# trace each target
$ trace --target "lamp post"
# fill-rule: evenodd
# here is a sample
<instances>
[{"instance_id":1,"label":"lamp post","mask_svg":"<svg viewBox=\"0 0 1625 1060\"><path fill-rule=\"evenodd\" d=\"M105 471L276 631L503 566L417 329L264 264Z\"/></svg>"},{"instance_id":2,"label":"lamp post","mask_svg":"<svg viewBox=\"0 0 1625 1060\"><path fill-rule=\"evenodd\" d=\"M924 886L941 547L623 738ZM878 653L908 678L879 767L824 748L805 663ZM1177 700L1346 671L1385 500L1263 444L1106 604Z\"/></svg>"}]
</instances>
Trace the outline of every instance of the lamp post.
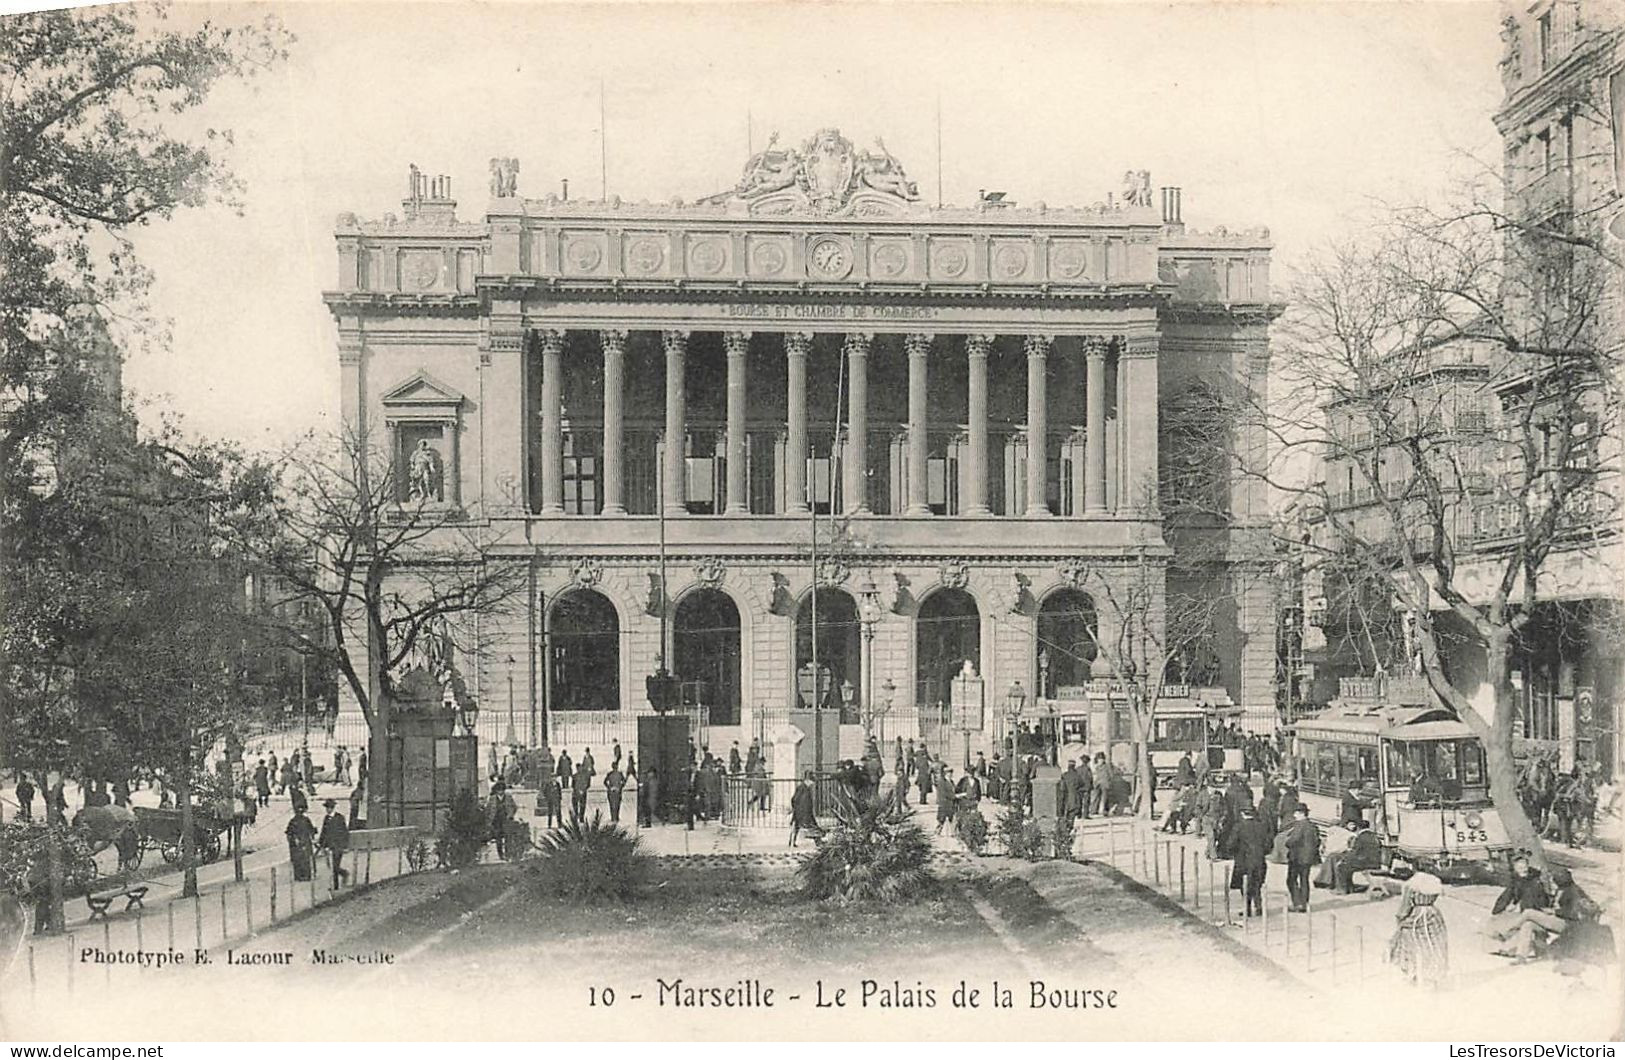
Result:
<instances>
[{"instance_id":1,"label":"lamp post","mask_svg":"<svg viewBox=\"0 0 1625 1060\"><path fill-rule=\"evenodd\" d=\"M1027 694L1019 680L1013 680L1006 695L1006 711L1010 736L1010 758L1012 801L1020 813L1024 815L1026 798L1022 788L1026 782L1019 754L1019 737L1017 728L1026 704Z\"/></svg>"},{"instance_id":2,"label":"lamp post","mask_svg":"<svg viewBox=\"0 0 1625 1060\"><path fill-rule=\"evenodd\" d=\"M508 710L506 741L510 746L516 745L514 682L512 668L517 660L510 654L506 659L507 666Z\"/></svg>"},{"instance_id":3,"label":"lamp post","mask_svg":"<svg viewBox=\"0 0 1625 1060\"><path fill-rule=\"evenodd\" d=\"M882 683L881 690L885 710L882 719L881 739L883 743L885 737L884 728L884 715L889 715L892 708L897 687L895 683L889 675Z\"/></svg>"},{"instance_id":4,"label":"lamp post","mask_svg":"<svg viewBox=\"0 0 1625 1060\"><path fill-rule=\"evenodd\" d=\"M841 698L843 706L843 715L850 715L858 693L848 678L843 680L840 689Z\"/></svg>"},{"instance_id":5,"label":"lamp post","mask_svg":"<svg viewBox=\"0 0 1625 1060\"><path fill-rule=\"evenodd\" d=\"M882 614L882 609L879 590L871 576L866 576L858 588L859 602L859 614L863 636L863 651L861 659L861 672L863 721L866 739L873 739L874 708L873 685L873 645L876 625Z\"/></svg>"}]
</instances>

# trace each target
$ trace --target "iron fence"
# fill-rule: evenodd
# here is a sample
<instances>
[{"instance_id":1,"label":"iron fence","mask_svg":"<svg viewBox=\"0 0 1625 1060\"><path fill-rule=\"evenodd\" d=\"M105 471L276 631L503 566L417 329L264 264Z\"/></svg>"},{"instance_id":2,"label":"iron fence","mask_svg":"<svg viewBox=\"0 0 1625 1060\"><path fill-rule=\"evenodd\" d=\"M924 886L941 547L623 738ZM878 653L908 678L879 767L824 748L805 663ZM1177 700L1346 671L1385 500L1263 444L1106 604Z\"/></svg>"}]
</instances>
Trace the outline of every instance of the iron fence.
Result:
<instances>
[{"instance_id":1,"label":"iron fence","mask_svg":"<svg viewBox=\"0 0 1625 1060\"><path fill-rule=\"evenodd\" d=\"M736 827L751 828L789 828L791 819L791 800L798 782L792 778L775 778L770 775L752 776L733 774L725 777L722 823ZM835 801L844 791L836 777L827 774L813 777L814 816L823 823L833 819Z\"/></svg>"}]
</instances>

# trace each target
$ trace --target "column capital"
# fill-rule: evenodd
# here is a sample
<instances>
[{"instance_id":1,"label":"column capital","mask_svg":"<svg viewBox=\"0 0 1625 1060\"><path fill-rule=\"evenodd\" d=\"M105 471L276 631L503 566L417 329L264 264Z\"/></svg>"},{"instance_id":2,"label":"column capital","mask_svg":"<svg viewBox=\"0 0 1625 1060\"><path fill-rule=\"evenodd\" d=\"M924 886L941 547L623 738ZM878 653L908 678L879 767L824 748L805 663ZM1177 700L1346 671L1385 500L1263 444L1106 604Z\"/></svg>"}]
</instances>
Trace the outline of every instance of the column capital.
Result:
<instances>
[{"instance_id":1,"label":"column capital","mask_svg":"<svg viewBox=\"0 0 1625 1060\"><path fill-rule=\"evenodd\" d=\"M990 334L970 334L965 336L965 346L967 354L972 357L986 359L997 336Z\"/></svg>"},{"instance_id":2,"label":"column capital","mask_svg":"<svg viewBox=\"0 0 1625 1060\"><path fill-rule=\"evenodd\" d=\"M683 330L663 330L661 334L663 348L667 354L685 354L690 332Z\"/></svg>"},{"instance_id":3,"label":"column capital","mask_svg":"<svg viewBox=\"0 0 1625 1060\"><path fill-rule=\"evenodd\" d=\"M848 356L859 357L866 357L870 351L874 336L873 332L852 332L846 334L843 344L843 350Z\"/></svg>"},{"instance_id":4,"label":"column capital","mask_svg":"<svg viewBox=\"0 0 1625 1060\"><path fill-rule=\"evenodd\" d=\"M934 334L928 333L909 333L904 336L904 347L910 357L923 357L927 355L935 338Z\"/></svg>"},{"instance_id":5,"label":"column capital","mask_svg":"<svg viewBox=\"0 0 1625 1060\"><path fill-rule=\"evenodd\" d=\"M1112 336L1100 335L1087 335L1080 338L1086 356L1090 358L1104 358L1110 350L1113 340Z\"/></svg>"},{"instance_id":6,"label":"column capital","mask_svg":"<svg viewBox=\"0 0 1625 1060\"><path fill-rule=\"evenodd\" d=\"M744 358L748 352L752 331L726 331L723 335L725 350L728 358Z\"/></svg>"},{"instance_id":7,"label":"column capital","mask_svg":"<svg viewBox=\"0 0 1625 1060\"><path fill-rule=\"evenodd\" d=\"M1026 355L1030 358L1042 358L1046 357L1053 342L1053 336L1040 334L1030 334L1025 336L1023 345Z\"/></svg>"},{"instance_id":8,"label":"column capital","mask_svg":"<svg viewBox=\"0 0 1625 1060\"><path fill-rule=\"evenodd\" d=\"M603 350L606 354L623 354L628 337L628 331L621 329L606 329L599 332L600 343Z\"/></svg>"},{"instance_id":9,"label":"column capital","mask_svg":"<svg viewBox=\"0 0 1625 1060\"><path fill-rule=\"evenodd\" d=\"M557 354L562 352L564 339L564 332L556 329L542 329L535 332L538 344L544 354Z\"/></svg>"},{"instance_id":10,"label":"column capital","mask_svg":"<svg viewBox=\"0 0 1625 1060\"><path fill-rule=\"evenodd\" d=\"M1119 337L1119 356L1126 358L1149 358L1158 356L1160 346L1160 335L1136 335Z\"/></svg>"}]
</instances>

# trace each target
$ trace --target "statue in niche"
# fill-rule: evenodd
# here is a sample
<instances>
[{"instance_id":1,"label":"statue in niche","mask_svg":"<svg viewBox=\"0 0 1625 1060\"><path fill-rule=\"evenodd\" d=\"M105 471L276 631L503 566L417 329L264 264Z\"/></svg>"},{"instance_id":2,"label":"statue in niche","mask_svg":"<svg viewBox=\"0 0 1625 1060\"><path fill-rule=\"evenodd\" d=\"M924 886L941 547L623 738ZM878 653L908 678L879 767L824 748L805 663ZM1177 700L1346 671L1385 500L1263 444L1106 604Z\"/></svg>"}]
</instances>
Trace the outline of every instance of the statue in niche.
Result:
<instances>
[{"instance_id":1,"label":"statue in niche","mask_svg":"<svg viewBox=\"0 0 1625 1060\"><path fill-rule=\"evenodd\" d=\"M420 439L415 450L410 455L408 467L408 495L410 499L421 502L443 502L444 485L443 464L439 453L429 443L428 439Z\"/></svg>"}]
</instances>

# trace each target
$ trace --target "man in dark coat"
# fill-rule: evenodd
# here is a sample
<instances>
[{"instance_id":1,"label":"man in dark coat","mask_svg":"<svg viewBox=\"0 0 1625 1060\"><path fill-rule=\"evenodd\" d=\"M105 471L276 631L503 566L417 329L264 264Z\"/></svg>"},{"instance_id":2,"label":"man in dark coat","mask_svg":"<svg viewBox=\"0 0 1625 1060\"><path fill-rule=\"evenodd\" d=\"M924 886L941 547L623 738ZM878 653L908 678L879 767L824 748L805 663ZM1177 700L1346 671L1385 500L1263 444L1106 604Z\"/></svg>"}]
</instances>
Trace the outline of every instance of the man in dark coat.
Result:
<instances>
[{"instance_id":1,"label":"man in dark coat","mask_svg":"<svg viewBox=\"0 0 1625 1060\"><path fill-rule=\"evenodd\" d=\"M592 775L585 759L576 768L572 781L572 815L574 820L579 823L584 819Z\"/></svg>"},{"instance_id":2,"label":"man in dark coat","mask_svg":"<svg viewBox=\"0 0 1625 1060\"><path fill-rule=\"evenodd\" d=\"M1190 752L1186 751L1181 756L1176 768L1175 781L1175 790L1183 789L1186 785L1195 783L1195 771Z\"/></svg>"},{"instance_id":3,"label":"man in dark coat","mask_svg":"<svg viewBox=\"0 0 1625 1060\"><path fill-rule=\"evenodd\" d=\"M818 828L816 823L814 793L808 776L804 775L799 782L791 798L791 832L788 844L792 847L797 845L799 835L803 829L815 834Z\"/></svg>"},{"instance_id":4,"label":"man in dark coat","mask_svg":"<svg viewBox=\"0 0 1625 1060\"><path fill-rule=\"evenodd\" d=\"M1061 773L1057 798L1057 816L1064 818L1076 818L1079 814L1081 794L1081 779L1078 773L1076 760L1068 760L1067 769Z\"/></svg>"},{"instance_id":5,"label":"man in dark coat","mask_svg":"<svg viewBox=\"0 0 1625 1060\"><path fill-rule=\"evenodd\" d=\"M574 774L574 765L567 750L561 750L555 769L555 773L564 787L571 784Z\"/></svg>"},{"instance_id":6,"label":"man in dark coat","mask_svg":"<svg viewBox=\"0 0 1625 1060\"><path fill-rule=\"evenodd\" d=\"M295 812L304 811L308 811L309 805L307 797L296 781L289 789L290 801Z\"/></svg>"},{"instance_id":7,"label":"man in dark coat","mask_svg":"<svg viewBox=\"0 0 1625 1060\"><path fill-rule=\"evenodd\" d=\"M612 766L610 772L605 775L604 784L607 794L611 823L618 823L623 794L626 784L626 777L621 771L617 760Z\"/></svg>"},{"instance_id":8,"label":"man in dark coat","mask_svg":"<svg viewBox=\"0 0 1625 1060\"><path fill-rule=\"evenodd\" d=\"M547 826L551 828L564 823L562 808L563 790L560 778L549 768L541 779L542 785L541 795L547 819Z\"/></svg>"},{"instance_id":9,"label":"man in dark coat","mask_svg":"<svg viewBox=\"0 0 1625 1060\"><path fill-rule=\"evenodd\" d=\"M1339 825L1357 824L1365 820L1365 811L1368 804L1365 798L1360 791L1360 783L1356 780L1351 780L1341 799Z\"/></svg>"},{"instance_id":10,"label":"man in dark coat","mask_svg":"<svg viewBox=\"0 0 1625 1060\"><path fill-rule=\"evenodd\" d=\"M1076 816L1086 819L1091 816L1091 805L1093 801L1094 776L1091 770L1088 757L1086 753L1079 763L1077 772L1078 780L1078 800L1076 808Z\"/></svg>"},{"instance_id":11,"label":"man in dark coat","mask_svg":"<svg viewBox=\"0 0 1625 1060\"><path fill-rule=\"evenodd\" d=\"M941 834L944 827L952 821L955 813L955 798L951 770L945 765L941 765L935 783L938 798L936 834Z\"/></svg>"},{"instance_id":12,"label":"man in dark coat","mask_svg":"<svg viewBox=\"0 0 1625 1060\"><path fill-rule=\"evenodd\" d=\"M16 786L16 794L19 807L19 816L22 821L32 821L32 803L36 789L24 774L19 771Z\"/></svg>"},{"instance_id":13,"label":"man in dark coat","mask_svg":"<svg viewBox=\"0 0 1625 1060\"><path fill-rule=\"evenodd\" d=\"M336 800L329 798L323 804L327 812L323 822L317 844L317 848L328 852L332 867L332 889L336 891L340 888L341 880L349 876L349 872L342 867L342 861L349 844L349 830L343 815L336 810Z\"/></svg>"},{"instance_id":14,"label":"man in dark coat","mask_svg":"<svg viewBox=\"0 0 1625 1060\"><path fill-rule=\"evenodd\" d=\"M646 771L646 775L640 778L638 787L639 805L639 819L642 826L649 827L653 825L655 819L659 814L660 779L656 767L650 766Z\"/></svg>"},{"instance_id":15,"label":"man in dark coat","mask_svg":"<svg viewBox=\"0 0 1625 1060\"><path fill-rule=\"evenodd\" d=\"M1367 822L1348 825L1354 832L1347 848L1341 852L1328 855L1326 859L1326 873L1335 892L1339 894L1350 894L1353 890L1353 877L1356 872L1381 867L1381 843Z\"/></svg>"},{"instance_id":16,"label":"man in dark coat","mask_svg":"<svg viewBox=\"0 0 1625 1060\"><path fill-rule=\"evenodd\" d=\"M1249 917L1263 914L1262 892L1267 871L1267 856L1272 840L1253 808L1247 805L1233 829L1234 862L1230 887L1243 891L1245 898L1245 916Z\"/></svg>"},{"instance_id":17,"label":"man in dark coat","mask_svg":"<svg viewBox=\"0 0 1625 1060\"><path fill-rule=\"evenodd\" d=\"M967 771L959 780L955 789L954 809L956 813L961 808L974 808L978 806L982 793L979 779L972 771Z\"/></svg>"},{"instance_id":18,"label":"man in dark coat","mask_svg":"<svg viewBox=\"0 0 1625 1060\"><path fill-rule=\"evenodd\" d=\"M257 763L253 776L257 802L259 806L264 807L268 806L271 792L270 775L264 760L260 759Z\"/></svg>"},{"instance_id":19,"label":"man in dark coat","mask_svg":"<svg viewBox=\"0 0 1625 1060\"><path fill-rule=\"evenodd\" d=\"M915 777L919 792L919 801L922 806L926 805L933 787L932 774L929 758L922 749L916 756L915 765Z\"/></svg>"},{"instance_id":20,"label":"man in dark coat","mask_svg":"<svg viewBox=\"0 0 1625 1060\"><path fill-rule=\"evenodd\" d=\"M291 819L285 830L288 842L290 860L294 881L306 881L313 879L313 841L316 835L316 828L306 815L306 807L296 805Z\"/></svg>"},{"instance_id":21,"label":"man in dark coat","mask_svg":"<svg viewBox=\"0 0 1625 1060\"><path fill-rule=\"evenodd\" d=\"M1309 818L1308 806L1300 802L1293 809L1293 820L1284 828L1287 870L1287 886L1291 900L1290 911L1307 913L1310 891L1310 870L1321 861L1319 830Z\"/></svg>"},{"instance_id":22,"label":"man in dark coat","mask_svg":"<svg viewBox=\"0 0 1625 1060\"><path fill-rule=\"evenodd\" d=\"M732 775L736 775L742 772L743 766L743 761L739 748L738 741L734 741L730 747L728 765L728 772Z\"/></svg>"}]
</instances>

